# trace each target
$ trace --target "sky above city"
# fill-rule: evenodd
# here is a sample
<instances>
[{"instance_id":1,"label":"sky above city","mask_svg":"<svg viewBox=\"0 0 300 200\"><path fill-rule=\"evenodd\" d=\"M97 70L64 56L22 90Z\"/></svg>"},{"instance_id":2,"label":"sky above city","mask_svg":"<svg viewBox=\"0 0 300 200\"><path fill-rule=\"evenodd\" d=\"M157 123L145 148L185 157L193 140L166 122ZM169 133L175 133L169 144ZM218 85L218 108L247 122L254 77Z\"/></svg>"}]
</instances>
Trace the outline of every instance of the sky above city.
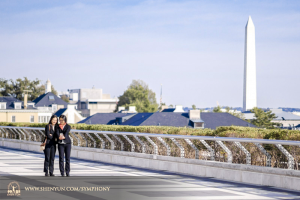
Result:
<instances>
[{"instance_id":1,"label":"sky above city","mask_svg":"<svg viewBox=\"0 0 300 200\"><path fill-rule=\"evenodd\" d=\"M217 101L221 106L242 107L243 101L243 82L245 26L250 14L255 26L256 34L257 92L257 107L300 107L300 8L300 1L286 1L238 0L226 1L222 0L192 1L185 0L181 1L114 1L110 0L96 1L89 0L83 1L53 0L49 1L31 0L22 1L10 0L1 0L0 5L0 78L11 79L26 77L32 80L37 78L45 82L49 78L57 91L82 88L102 88L103 92L115 97L122 95L134 78L142 80L154 91L159 103L161 84L163 84L163 101L168 105L182 105L189 108L194 104L199 108L217 106Z\"/></svg>"}]
</instances>

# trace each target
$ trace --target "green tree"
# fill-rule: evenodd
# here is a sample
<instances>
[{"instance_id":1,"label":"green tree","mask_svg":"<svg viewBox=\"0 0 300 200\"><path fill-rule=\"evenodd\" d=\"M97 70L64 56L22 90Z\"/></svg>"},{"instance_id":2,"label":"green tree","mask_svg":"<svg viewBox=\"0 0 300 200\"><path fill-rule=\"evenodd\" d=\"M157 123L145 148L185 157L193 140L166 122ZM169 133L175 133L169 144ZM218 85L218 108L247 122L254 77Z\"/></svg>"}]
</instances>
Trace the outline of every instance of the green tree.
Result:
<instances>
[{"instance_id":1,"label":"green tree","mask_svg":"<svg viewBox=\"0 0 300 200\"><path fill-rule=\"evenodd\" d=\"M251 123L259 127L264 128L273 128L275 124L276 125L278 124L271 122L271 121L276 118L276 115L270 111L266 111L266 112L262 109L256 107L251 110L250 111L255 114L254 115L255 119L251 120Z\"/></svg>"},{"instance_id":2,"label":"green tree","mask_svg":"<svg viewBox=\"0 0 300 200\"><path fill-rule=\"evenodd\" d=\"M62 95L61 98L63 100L68 103L69 103L69 99L66 95Z\"/></svg>"},{"instance_id":3,"label":"green tree","mask_svg":"<svg viewBox=\"0 0 300 200\"><path fill-rule=\"evenodd\" d=\"M170 103L169 108L173 108L173 105L171 104Z\"/></svg>"},{"instance_id":4,"label":"green tree","mask_svg":"<svg viewBox=\"0 0 300 200\"><path fill-rule=\"evenodd\" d=\"M217 107L214 107L213 112L217 112L218 113L223 112L221 111L222 107L218 105Z\"/></svg>"},{"instance_id":5,"label":"green tree","mask_svg":"<svg viewBox=\"0 0 300 200\"><path fill-rule=\"evenodd\" d=\"M12 96L20 100L24 100L23 99L24 90L30 90L33 91L28 93L28 100L31 101L35 99L42 94L44 94L45 90L45 86L40 84L41 80L37 79L31 81L26 77L24 77L24 79L19 78L14 81L15 80L10 79L8 80L4 79L0 79L0 95L3 96ZM57 94L57 93L53 86L52 85L52 90Z\"/></svg>"},{"instance_id":6,"label":"green tree","mask_svg":"<svg viewBox=\"0 0 300 200\"><path fill-rule=\"evenodd\" d=\"M193 110L196 110L196 105L193 104L192 107Z\"/></svg>"},{"instance_id":7,"label":"green tree","mask_svg":"<svg viewBox=\"0 0 300 200\"><path fill-rule=\"evenodd\" d=\"M156 112L158 109L158 105L156 101L155 93L150 89L149 88L147 84L141 80L133 80L131 84L129 85L127 89L123 94L123 95L119 96L119 101L116 110L117 111L119 106L124 106L127 108L130 106L136 106L136 111L139 112Z\"/></svg>"}]
</instances>

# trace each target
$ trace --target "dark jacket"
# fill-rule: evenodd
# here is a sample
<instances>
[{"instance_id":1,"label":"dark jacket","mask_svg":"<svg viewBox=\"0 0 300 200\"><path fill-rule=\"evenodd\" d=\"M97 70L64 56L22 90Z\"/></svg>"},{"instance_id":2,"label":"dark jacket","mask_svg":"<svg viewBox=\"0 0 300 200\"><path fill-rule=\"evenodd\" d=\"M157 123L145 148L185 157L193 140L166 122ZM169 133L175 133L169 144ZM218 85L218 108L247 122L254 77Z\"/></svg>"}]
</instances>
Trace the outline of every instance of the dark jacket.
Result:
<instances>
[{"instance_id":1,"label":"dark jacket","mask_svg":"<svg viewBox=\"0 0 300 200\"><path fill-rule=\"evenodd\" d=\"M63 129L62 131L61 129L58 125L57 130L58 128L57 135L57 139L59 142L59 137L60 133L63 133L65 138L65 140L64 138L65 143L70 144L71 142L69 135L70 129L71 131L71 126L67 124L66 124Z\"/></svg>"},{"instance_id":2,"label":"dark jacket","mask_svg":"<svg viewBox=\"0 0 300 200\"><path fill-rule=\"evenodd\" d=\"M47 139L46 144L54 145L57 144L57 137L56 139L57 132L58 130L56 125L53 131L52 125L48 124L47 124L45 128L45 134Z\"/></svg>"}]
</instances>

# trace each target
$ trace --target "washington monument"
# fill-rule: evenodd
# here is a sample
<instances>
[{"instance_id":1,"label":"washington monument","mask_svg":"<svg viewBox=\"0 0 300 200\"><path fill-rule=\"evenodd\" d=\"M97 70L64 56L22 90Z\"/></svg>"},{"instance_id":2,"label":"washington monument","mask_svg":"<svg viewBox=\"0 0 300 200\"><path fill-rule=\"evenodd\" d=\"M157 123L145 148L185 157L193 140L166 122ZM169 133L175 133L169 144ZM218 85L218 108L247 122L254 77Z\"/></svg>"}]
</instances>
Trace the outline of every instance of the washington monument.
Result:
<instances>
[{"instance_id":1,"label":"washington monument","mask_svg":"<svg viewBox=\"0 0 300 200\"><path fill-rule=\"evenodd\" d=\"M248 21L245 28L245 44L244 65L244 78L243 99L243 111L246 111L251 109L255 107L257 107L257 102L256 81L256 62L255 41L255 29L251 16L249 16Z\"/></svg>"}]
</instances>

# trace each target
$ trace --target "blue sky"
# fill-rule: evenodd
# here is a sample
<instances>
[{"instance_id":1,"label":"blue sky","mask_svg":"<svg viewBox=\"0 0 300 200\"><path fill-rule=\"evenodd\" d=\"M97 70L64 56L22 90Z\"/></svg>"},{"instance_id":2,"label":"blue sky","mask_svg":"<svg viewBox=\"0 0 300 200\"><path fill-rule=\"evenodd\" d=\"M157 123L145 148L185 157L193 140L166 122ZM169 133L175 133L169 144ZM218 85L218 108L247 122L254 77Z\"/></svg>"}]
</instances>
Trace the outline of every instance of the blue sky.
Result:
<instances>
[{"instance_id":1,"label":"blue sky","mask_svg":"<svg viewBox=\"0 0 300 200\"><path fill-rule=\"evenodd\" d=\"M31 79L38 78L45 81L49 78L57 90L64 91L68 89L97 87L114 96L121 95L133 79L140 79L146 82L156 94L159 102L160 84L163 84L163 102L174 105L179 104L190 107L193 103L198 107L207 107L216 106L216 101L225 106L242 106L243 88L244 47L245 26L249 15L252 17L256 30L257 84L257 101L259 107L300 107L299 79L300 71L300 1L241 1L237 0L231 1L109 1L51 1L29 0L25 1L3 0L0 3L0 65L2 78L13 79L26 76Z\"/></svg>"}]
</instances>

